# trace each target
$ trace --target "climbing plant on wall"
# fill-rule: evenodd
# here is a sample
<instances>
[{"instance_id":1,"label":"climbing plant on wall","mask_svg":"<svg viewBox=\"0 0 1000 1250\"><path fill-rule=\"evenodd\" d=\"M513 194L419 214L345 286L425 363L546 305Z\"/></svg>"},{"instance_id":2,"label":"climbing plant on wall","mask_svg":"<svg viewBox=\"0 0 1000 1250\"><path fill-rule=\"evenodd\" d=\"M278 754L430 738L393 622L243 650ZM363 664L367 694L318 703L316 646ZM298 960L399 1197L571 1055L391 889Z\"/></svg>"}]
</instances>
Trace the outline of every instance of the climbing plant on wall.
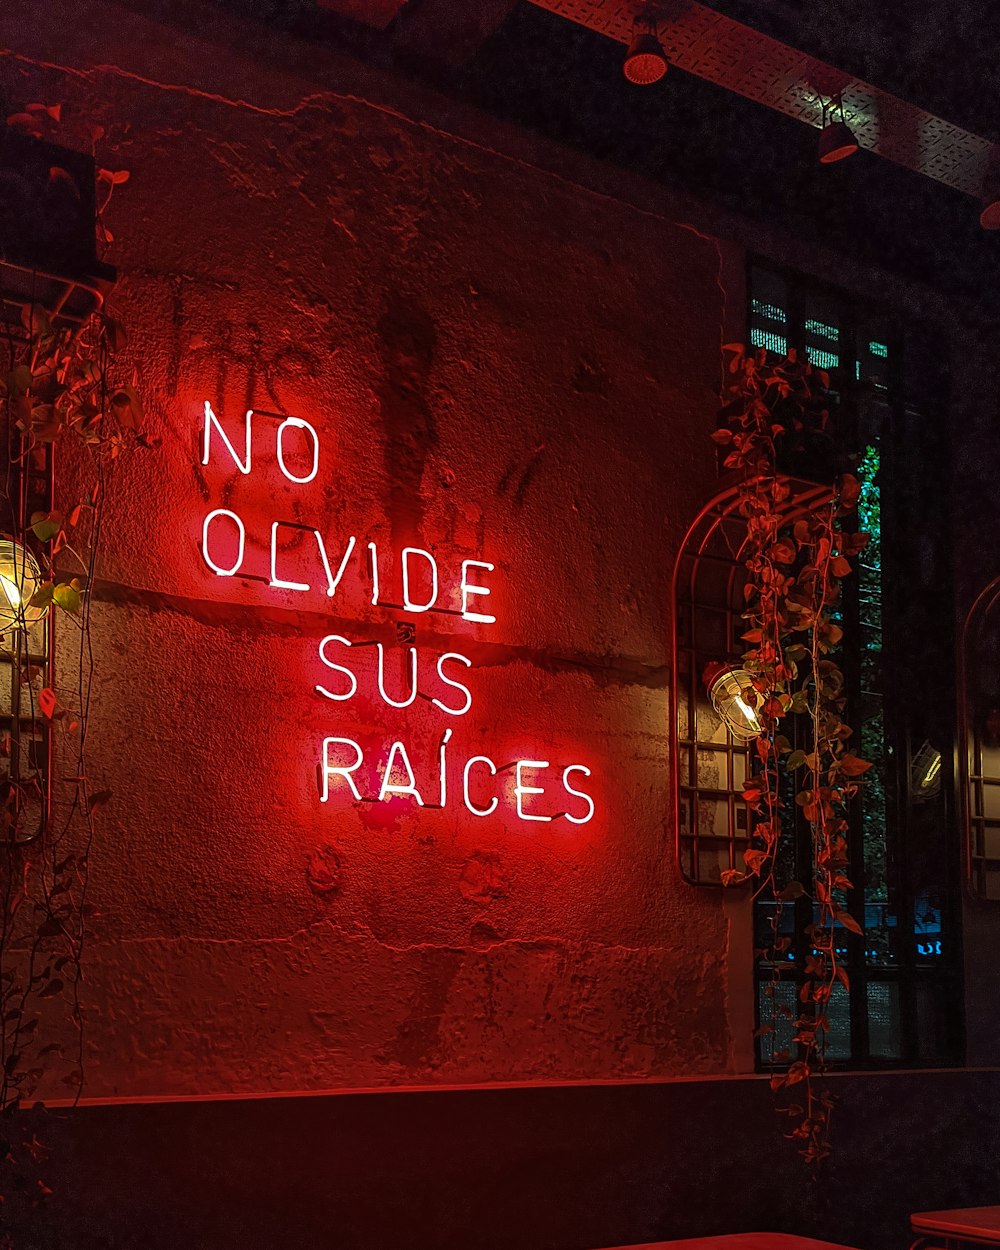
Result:
<instances>
[{"instance_id":1,"label":"climbing plant on wall","mask_svg":"<svg viewBox=\"0 0 1000 1250\"><path fill-rule=\"evenodd\" d=\"M758 952L776 971L768 992L771 1019L762 1019L759 1030L771 1036L772 1087L793 1124L789 1134L809 1162L817 1162L828 1155L832 1097L814 1079L824 1070L829 1029L828 1006L837 983L848 987L848 976L837 949L844 932L863 932L849 905L848 833L851 803L870 765L851 750L852 729L846 722L845 678L839 664L842 588L867 540L853 522L861 489L853 473L830 473L828 376L792 351L781 359L734 344L727 347L729 387L713 439L724 452L724 467L740 473L739 510L746 524L743 667L751 677L750 699L760 731L754 742L755 767L744 784L743 798L751 814L752 833L743 868L722 873L724 885L752 883L778 900L769 950ZM804 923L797 937L801 963L796 1008L778 1002L776 992L778 969L795 942L781 931L781 905L792 906ZM790 876L779 853L785 831L796 820L805 822L811 835L811 870L806 881ZM827 473L828 490L809 493L806 507L796 507L794 485L783 468L802 462ZM791 1025L791 1046L782 1052L772 1043L780 1020Z\"/></svg>"},{"instance_id":2,"label":"climbing plant on wall","mask_svg":"<svg viewBox=\"0 0 1000 1250\"><path fill-rule=\"evenodd\" d=\"M0 486L3 543L13 563L2 586L5 628L0 641L11 672L12 709L0 747L7 764L0 785L0 1158L5 1163L0 1199L9 1202L12 1191L38 1202L48 1191L43 1178L44 1145L13 1114L43 1092L78 1099L84 1084L84 1019L80 994L84 952L94 912L88 901L89 870L98 813L112 796L88 772L87 739L93 693L92 594L105 527L105 502L115 483L114 464L125 449L150 444L142 432L143 411L135 373L121 364L126 343L123 325L99 308L81 323L69 321L42 304L7 298L5 308L20 306L19 322L9 320L0 342L0 402L4 418L4 478ZM38 508L38 482L50 481L56 455L71 463L72 497ZM59 107L34 105L7 120L37 138L43 127L59 123ZM101 205L127 176L100 171ZM45 613L60 618L49 638ZM67 171L53 168L50 178L69 178ZM97 214L98 237L109 237ZM58 638L54 664L51 655L51 637Z\"/></svg>"}]
</instances>

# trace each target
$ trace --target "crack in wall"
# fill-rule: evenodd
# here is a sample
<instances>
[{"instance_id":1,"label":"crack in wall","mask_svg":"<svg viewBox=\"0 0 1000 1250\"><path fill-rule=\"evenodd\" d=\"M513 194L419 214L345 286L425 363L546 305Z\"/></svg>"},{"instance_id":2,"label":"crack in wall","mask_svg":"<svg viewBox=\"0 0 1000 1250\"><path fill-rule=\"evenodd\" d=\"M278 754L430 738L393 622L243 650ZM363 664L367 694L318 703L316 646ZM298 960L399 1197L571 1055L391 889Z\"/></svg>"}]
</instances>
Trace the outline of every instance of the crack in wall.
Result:
<instances>
[{"instance_id":1,"label":"crack in wall","mask_svg":"<svg viewBox=\"0 0 1000 1250\"><path fill-rule=\"evenodd\" d=\"M122 607L140 606L153 613L172 612L202 624L238 635L252 629L256 636L294 638L351 629L392 644L398 641L396 618L384 621L369 621L351 617L206 601L135 588L108 581L94 581L91 597L99 601ZM548 673L579 672L589 676L598 684L662 690L668 686L669 664L651 664L636 657L576 652L559 652L544 648L468 639L463 640L463 652L480 668L497 668L521 662ZM421 624L417 645L445 649L454 644L454 635L429 629Z\"/></svg>"}]
</instances>

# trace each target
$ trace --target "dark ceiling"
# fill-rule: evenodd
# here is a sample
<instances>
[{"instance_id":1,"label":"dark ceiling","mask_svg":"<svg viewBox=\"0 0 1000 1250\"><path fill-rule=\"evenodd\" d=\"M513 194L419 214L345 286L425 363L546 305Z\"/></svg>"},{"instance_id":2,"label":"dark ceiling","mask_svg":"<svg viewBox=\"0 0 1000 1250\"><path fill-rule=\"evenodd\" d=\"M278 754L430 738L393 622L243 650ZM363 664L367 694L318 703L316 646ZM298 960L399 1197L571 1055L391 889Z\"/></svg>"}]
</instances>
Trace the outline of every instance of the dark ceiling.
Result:
<instances>
[{"instance_id":1,"label":"dark ceiling","mask_svg":"<svg viewBox=\"0 0 1000 1250\"><path fill-rule=\"evenodd\" d=\"M993 0L791 0L706 0L708 6L830 63L989 139L1000 139L1000 45L995 26L999 14Z\"/></svg>"},{"instance_id":2,"label":"dark ceiling","mask_svg":"<svg viewBox=\"0 0 1000 1250\"><path fill-rule=\"evenodd\" d=\"M411 0L384 34L360 27L316 8L312 0L222 0L226 7L395 68L520 125L661 182L710 199L762 221L783 221L794 236L823 243L940 289L994 316L1000 309L1000 291L993 280L1000 254L1000 237L984 232L978 224L978 205L968 197L862 150L840 165L820 166L816 159L817 131L674 68L654 87L636 87L623 79L621 45L522 0L464 66L433 61L406 43L406 28L423 7L445 0ZM989 0L881 0L717 0L709 6L854 74L988 138L1000 138L1000 40Z\"/></svg>"}]
</instances>

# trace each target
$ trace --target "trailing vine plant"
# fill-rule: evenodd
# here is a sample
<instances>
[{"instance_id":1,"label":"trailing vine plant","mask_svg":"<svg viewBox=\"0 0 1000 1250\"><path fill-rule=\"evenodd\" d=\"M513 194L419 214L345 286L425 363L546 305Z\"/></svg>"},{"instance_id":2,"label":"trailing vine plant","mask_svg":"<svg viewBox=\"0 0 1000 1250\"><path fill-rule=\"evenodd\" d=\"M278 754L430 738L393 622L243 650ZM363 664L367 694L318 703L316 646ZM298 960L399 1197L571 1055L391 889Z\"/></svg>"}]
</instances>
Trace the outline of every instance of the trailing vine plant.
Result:
<instances>
[{"instance_id":1,"label":"trailing vine plant","mask_svg":"<svg viewBox=\"0 0 1000 1250\"><path fill-rule=\"evenodd\" d=\"M100 309L76 327L52 318L43 306L25 305L18 324L0 328L0 400L4 417L4 481L0 483L1 533L34 555L42 576L27 605L59 614L55 682L32 652L25 629L10 630L0 641L22 690L21 717L30 721L29 731L3 735L0 751L10 763L0 783L0 1162L4 1163L0 1199L6 1214L13 1196L36 1204L51 1192L43 1180L45 1145L13 1114L43 1090L50 1098L59 1087L76 1103L84 1085L84 1019L81 1007L82 960L94 912L87 895L96 814L112 797L88 773L87 742L95 662L91 636L92 591L103 532L111 465L127 446L151 446L142 432L143 412L135 375L119 364L126 340L122 325ZM71 452L73 489L80 494L58 509L30 510L25 482L43 473L52 450ZM60 106L30 105L7 122L40 138L42 126L60 122ZM48 810L41 746L43 730L55 736L54 804ZM101 205L128 174L100 171ZM50 178L65 182L67 171L53 167ZM98 238L108 238L98 217Z\"/></svg>"},{"instance_id":2,"label":"trailing vine plant","mask_svg":"<svg viewBox=\"0 0 1000 1250\"><path fill-rule=\"evenodd\" d=\"M828 1008L836 986L850 987L838 946L844 931L861 936L862 929L849 907L848 831L850 806L870 765L849 749L853 731L846 722L845 680L836 656L844 632L840 623L842 587L867 539L852 522L859 496L859 481L849 472L830 477L828 376L792 351L780 360L733 343L727 347L730 383L713 441L724 450L724 468L739 471L739 511L746 522L744 668L751 674L760 734L754 741L756 764L744 784L743 797L751 814L751 835L742 870L723 872L723 885L755 884L755 894L770 893L776 901L769 948L757 954L770 963L774 976L766 991L771 1010L757 1031L770 1036L771 1086L793 1124L789 1134L809 1163L827 1157L833 1096L815 1080L824 1071L830 1026ZM794 1010L778 1000L777 985L793 941L780 933L782 905L797 905L798 914L810 917L798 937L803 949L797 1006ZM790 808L790 796L811 833L811 880L779 879L779 849L795 813ZM826 463L828 488L805 496L812 502L797 507L798 494L782 467L811 460L813 467ZM791 1030L791 1048L776 1049L780 1021Z\"/></svg>"}]
</instances>

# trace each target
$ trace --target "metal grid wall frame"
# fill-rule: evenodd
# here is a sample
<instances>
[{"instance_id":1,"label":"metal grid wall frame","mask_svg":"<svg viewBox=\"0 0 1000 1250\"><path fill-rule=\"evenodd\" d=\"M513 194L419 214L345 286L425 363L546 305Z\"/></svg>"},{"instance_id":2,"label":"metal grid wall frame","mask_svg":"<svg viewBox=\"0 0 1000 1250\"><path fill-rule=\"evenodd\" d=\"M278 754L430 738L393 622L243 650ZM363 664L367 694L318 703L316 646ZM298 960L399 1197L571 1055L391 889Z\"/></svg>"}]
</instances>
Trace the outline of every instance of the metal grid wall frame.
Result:
<instances>
[{"instance_id":1,"label":"metal grid wall frame","mask_svg":"<svg viewBox=\"0 0 1000 1250\"><path fill-rule=\"evenodd\" d=\"M701 677L708 662L737 662L747 647L742 643L745 571L743 561L747 525L739 512L739 480L733 481L706 505L688 530L675 565L672 584L674 624L671 687L671 724L673 728L672 775L679 866L685 880L695 886L720 886L722 871L743 868L742 856L751 835L748 810L742 799L744 781L753 770L753 745L734 738L712 706ZM791 491L786 509L789 522L830 493L828 487L786 478Z\"/></svg>"},{"instance_id":2,"label":"metal grid wall frame","mask_svg":"<svg viewBox=\"0 0 1000 1250\"><path fill-rule=\"evenodd\" d=\"M41 709L41 690L54 686L54 612L25 630L10 630L0 635L0 793L18 796L12 837L19 841L31 841L45 830L51 809L53 736L51 723ZM0 339L8 345L9 368L30 348L27 326L32 305L46 309L53 327L77 332L101 304L115 272L102 266L103 276L88 280L60 276L6 260L0 262ZM25 537L31 548L30 519L34 513L50 513L54 506L54 455L51 443L30 443L11 424L3 430L0 536ZM43 568L47 558L41 549L34 552Z\"/></svg>"},{"instance_id":3,"label":"metal grid wall frame","mask_svg":"<svg viewBox=\"0 0 1000 1250\"><path fill-rule=\"evenodd\" d=\"M965 819L965 874L971 893L984 900L1000 901L1000 657L1000 578L993 579L977 597L966 619L961 636L959 652L959 800Z\"/></svg>"}]
</instances>

